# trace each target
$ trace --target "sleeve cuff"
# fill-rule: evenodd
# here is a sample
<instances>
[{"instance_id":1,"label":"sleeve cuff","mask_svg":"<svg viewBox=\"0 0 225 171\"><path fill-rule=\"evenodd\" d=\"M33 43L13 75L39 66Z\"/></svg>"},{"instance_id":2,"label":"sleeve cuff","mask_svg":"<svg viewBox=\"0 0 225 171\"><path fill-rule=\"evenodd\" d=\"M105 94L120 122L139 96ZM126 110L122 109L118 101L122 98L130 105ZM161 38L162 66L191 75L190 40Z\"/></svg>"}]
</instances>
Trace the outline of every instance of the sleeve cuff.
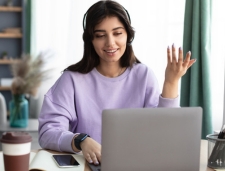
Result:
<instances>
[{"instance_id":1,"label":"sleeve cuff","mask_svg":"<svg viewBox=\"0 0 225 171\"><path fill-rule=\"evenodd\" d=\"M180 107L180 99L178 95L175 99L174 97L174 99L164 98L160 95L159 100L158 108L159 107Z\"/></svg>"},{"instance_id":2,"label":"sleeve cuff","mask_svg":"<svg viewBox=\"0 0 225 171\"><path fill-rule=\"evenodd\" d=\"M75 134L71 132L67 132L63 134L60 140L59 145L60 151L67 152L75 153L72 148L71 144L73 137L77 134Z\"/></svg>"}]
</instances>

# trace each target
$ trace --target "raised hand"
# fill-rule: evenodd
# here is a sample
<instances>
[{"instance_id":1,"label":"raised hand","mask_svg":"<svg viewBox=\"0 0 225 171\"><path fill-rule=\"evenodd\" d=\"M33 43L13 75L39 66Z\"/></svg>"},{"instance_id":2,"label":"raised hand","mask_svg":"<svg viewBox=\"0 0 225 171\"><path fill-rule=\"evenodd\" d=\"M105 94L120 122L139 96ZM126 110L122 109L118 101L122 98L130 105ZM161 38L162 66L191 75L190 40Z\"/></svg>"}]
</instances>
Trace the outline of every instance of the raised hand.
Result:
<instances>
[{"instance_id":1,"label":"raised hand","mask_svg":"<svg viewBox=\"0 0 225 171\"><path fill-rule=\"evenodd\" d=\"M169 98L176 98L178 95L178 86L180 78L185 74L188 69L189 68L197 61L194 59L190 59L191 57L191 51L187 52L185 59L183 59L183 53L182 48L179 48L178 53L178 59L176 53L176 49L174 45L172 45L172 50L171 50L169 46L167 49L167 65L165 73L165 79L163 88L162 97Z\"/></svg>"}]
</instances>

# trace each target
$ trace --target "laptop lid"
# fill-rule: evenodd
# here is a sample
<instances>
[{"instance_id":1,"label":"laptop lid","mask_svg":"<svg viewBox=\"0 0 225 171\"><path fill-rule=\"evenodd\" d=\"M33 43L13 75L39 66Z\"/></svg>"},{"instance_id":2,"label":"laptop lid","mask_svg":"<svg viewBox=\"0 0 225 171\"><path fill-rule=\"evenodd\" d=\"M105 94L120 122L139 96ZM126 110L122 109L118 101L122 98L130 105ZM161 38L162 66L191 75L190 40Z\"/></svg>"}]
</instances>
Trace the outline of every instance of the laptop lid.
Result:
<instances>
[{"instance_id":1,"label":"laptop lid","mask_svg":"<svg viewBox=\"0 0 225 171\"><path fill-rule=\"evenodd\" d=\"M145 170L160 171L164 170L171 171L179 170L186 171L199 171L200 155L201 132L202 122L202 108L198 107L189 107L185 108L151 108L129 109L120 109L104 110L102 114L102 156L101 171L113 171L117 170L122 171L130 171Z\"/></svg>"}]
</instances>

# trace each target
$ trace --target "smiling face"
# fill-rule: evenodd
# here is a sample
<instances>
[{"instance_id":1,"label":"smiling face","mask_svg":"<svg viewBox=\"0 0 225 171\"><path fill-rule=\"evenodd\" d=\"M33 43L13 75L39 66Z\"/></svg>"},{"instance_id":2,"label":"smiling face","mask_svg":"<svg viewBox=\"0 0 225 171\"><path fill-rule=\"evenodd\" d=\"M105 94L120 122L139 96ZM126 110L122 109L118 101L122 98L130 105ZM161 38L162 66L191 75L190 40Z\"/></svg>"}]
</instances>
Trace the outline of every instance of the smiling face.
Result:
<instances>
[{"instance_id":1,"label":"smiling face","mask_svg":"<svg viewBox=\"0 0 225 171\"><path fill-rule=\"evenodd\" d=\"M126 49L127 37L127 33L124 26L119 20L117 17L106 17L101 23L95 26L94 31L94 38L92 42L95 50L96 52L100 58L100 65L109 64L115 64L119 65L119 61Z\"/></svg>"}]
</instances>

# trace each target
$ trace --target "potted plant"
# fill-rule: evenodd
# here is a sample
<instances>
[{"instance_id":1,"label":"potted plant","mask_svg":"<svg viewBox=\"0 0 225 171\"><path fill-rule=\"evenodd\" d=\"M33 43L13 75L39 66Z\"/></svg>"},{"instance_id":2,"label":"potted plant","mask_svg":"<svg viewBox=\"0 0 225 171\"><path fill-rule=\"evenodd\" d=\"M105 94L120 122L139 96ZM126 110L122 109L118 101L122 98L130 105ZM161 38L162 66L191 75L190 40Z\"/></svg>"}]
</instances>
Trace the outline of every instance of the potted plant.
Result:
<instances>
[{"instance_id":1,"label":"potted plant","mask_svg":"<svg viewBox=\"0 0 225 171\"><path fill-rule=\"evenodd\" d=\"M40 55L33 59L30 55L23 55L20 60L17 61L12 64L11 67L13 77L12 86L11 84L12 99L9 104L10 122L10 126L13 127L26 127L28 123L29 113L28 106L28 102L26 98L25 99L25 95L28 95L35 96L39 87L40 86L42 81L47 78L47 74L50 70L43 70L44 62L43 55Z\"/></svg>"}]
</instances>

